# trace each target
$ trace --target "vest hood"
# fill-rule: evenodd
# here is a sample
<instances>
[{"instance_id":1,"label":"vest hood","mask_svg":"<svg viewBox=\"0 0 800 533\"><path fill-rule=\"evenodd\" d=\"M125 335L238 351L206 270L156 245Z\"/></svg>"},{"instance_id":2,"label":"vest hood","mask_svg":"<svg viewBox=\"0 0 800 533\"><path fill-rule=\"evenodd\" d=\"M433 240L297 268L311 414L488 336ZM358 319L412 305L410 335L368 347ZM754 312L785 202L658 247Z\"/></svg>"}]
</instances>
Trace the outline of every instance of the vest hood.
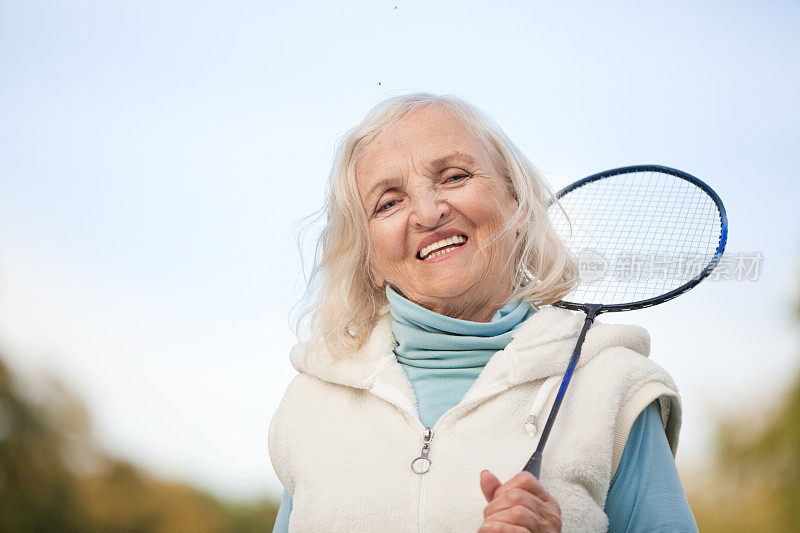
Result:
<instances>
[{"instance_id":1,"label":"vest hood","mask_svg":"<svg viewBox=\"0 0 800 533\"><path fill-rule=\"evenodd\" d=\"M512 340L506 348L493 355L475 384L507 387L564 373L585 319L585 314L549 306L540 309L512 333ZM312 352L303 342L293 348L289 359L298 372L307 374L327 382L362 389L372 389L378 376L391 365L397 365L393 349L396 345L391 329L392 319L387 306L363 346L353 352L334 355L326 347ZM583 366L604 350L616 347L628 348L645 357L649 356L650 340L648 332L639 326L606 324L595 321L586 336L578 366Z\"/></svg>"}]
</instances>

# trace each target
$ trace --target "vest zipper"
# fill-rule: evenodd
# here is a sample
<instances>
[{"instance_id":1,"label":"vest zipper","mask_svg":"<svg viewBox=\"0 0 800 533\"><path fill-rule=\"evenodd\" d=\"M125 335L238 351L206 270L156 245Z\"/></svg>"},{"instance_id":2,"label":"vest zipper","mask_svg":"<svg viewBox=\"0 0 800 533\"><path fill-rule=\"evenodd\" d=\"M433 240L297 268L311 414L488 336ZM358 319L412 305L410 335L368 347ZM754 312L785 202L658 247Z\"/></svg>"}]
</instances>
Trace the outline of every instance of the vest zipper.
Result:
<instances>
[{"instance_id":1,"label":"vest zipper","mask_svg":"<svg viewBox=\"0 0 800 533\"><path fill-rule=\"evenodd\" d=\"M439 418L433 428L423 426L423 446L420 456L412 460L412 470L423 476L430 469L432 462L428 456L430 452L431 443L434 433L435 428L440 424L441 420L455 410L477 403L506 390L505 388L498 390L493 390L478 397L472 398L467 402L458 404L447 411ZM409 402L399 400L406 400L405 396L393 397L396 395L388 395L371 388L367 390L372 394L392 405L411 415L414 420L418 421L421 427L423 423L419 422L419 415L417 411L409 407ZM423 463L427 465L423 472L419 472L414 468L415 462L420 470Z\"/></svg>"},{"instance_id":2,"label":"vest zipper","mask_svg":"<svg viewBox=\"0 0 800 533\"><path fill-rule=\"evenodd\" d=\"M419 501L418 510L419 508L418 517L418 522L419 532L423 533L425 529L424 519L425 511L426 489L428 476L423 474L421 480Z\"/></svg>"},{"instance_id":3,"label":"vest zipper","mask_svg":"<svg viewBox=\"0 0 800 533\"><path fill-rule=\"evenodd\" d=\"M426 496L427 476L425 475L430 469L432 464L429 458L430 444L433 437L433 430L429 427L425 427L423 435L423 443L420 456L412 461L411 466L413 471L422 477L420 486L420 490L418 520L418 524L420 533L424 531L425 500Z\"/></svg>"},{"instance_id":4,"label":"vest zipper","mask_svg":"<svg viewBox=\"0 0 800 533\"><path fill-rule=\"evenodd\" d=\"M411 467L414 472L420 475L425 475L431 467L431 461L428 456L430 449L430 444L433 437L433 430L429 427L425 427L423 435L423 444L420 456L413 460L411 464Z\"/></svg>"},{"instance_id":5,"label":"vest zipper","mask_svg":"<svg viewBox=\"0 0 800 533\"><path fill-rule=\"evenodd\" d=\"M496 395L508 388L494 390L472 399L467 402L458 404L447 411L439 418L433 428L424 427L423 436L423 444L420 456L412 460L411 467L414 472L421 476L418 523L420 533L424 533L424 518L427 481L427 473L432 465L429 455L435 427L450 413L460 408L479 402ZM374 395L412 415L413 419L419 420L418 411L410 409L404 395L385 394L377 392L372 388L367 390Z\"/></svg>"}]
</instances>

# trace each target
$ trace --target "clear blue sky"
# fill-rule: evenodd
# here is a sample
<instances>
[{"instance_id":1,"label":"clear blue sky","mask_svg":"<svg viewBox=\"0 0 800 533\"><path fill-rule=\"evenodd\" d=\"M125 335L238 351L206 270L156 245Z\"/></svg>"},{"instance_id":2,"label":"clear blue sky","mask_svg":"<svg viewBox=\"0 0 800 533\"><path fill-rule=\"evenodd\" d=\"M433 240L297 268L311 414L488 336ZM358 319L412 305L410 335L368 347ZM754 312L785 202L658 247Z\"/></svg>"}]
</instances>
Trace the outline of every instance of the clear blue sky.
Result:
<instances>
[{"instance_id":1,"label":"clear blue sky","mask_svg":"<svg viewBox=\"0 0 800 533\"><path fill-rule=\"evenodd\" d=\"M43 370L58 375L86 400L102 445L161 474L192 480L227 496L251 496L279 489L266 454L266 426L291 376L289 311L302 286L295 222L320 207L336 139L382 97L415 90L458 94L489 112L557 188L590 173L625 164L658 162L688 171L709 182L725 200L730 218L729 250L763 253L761 278L754 282L709 282L665 306L606 319L641 324L652 332L653 358L673 373L687 404L679 459L688 465L707 458L709 425L720 412L734 412L750 400L774 397L795 365L797 351L789 310L798 293L799 232L797 155L800 129L800 5L796 2L505 2L447 2L395 1L290 3L168 1L90 2L0 1L0 343L13 367L31 376Z\"/></svg>"}]
</instances>

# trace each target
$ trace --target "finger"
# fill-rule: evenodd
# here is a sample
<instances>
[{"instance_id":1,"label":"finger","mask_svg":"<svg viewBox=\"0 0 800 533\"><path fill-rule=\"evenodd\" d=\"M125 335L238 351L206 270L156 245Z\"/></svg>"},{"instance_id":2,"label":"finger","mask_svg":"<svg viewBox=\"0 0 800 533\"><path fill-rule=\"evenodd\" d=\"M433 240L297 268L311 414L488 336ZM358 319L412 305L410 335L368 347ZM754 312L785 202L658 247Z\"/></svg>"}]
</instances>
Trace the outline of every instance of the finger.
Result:
<instances>
[{"instance_id":1,"label":"finger","mask_svg":"<svg viewBox=\"0 0 800 533\"><path fill-rule=\"evenodd\" d=\"M562 523L560 511L557 503L554 501L549 503L540 503L538 508L531 510L530 508L519 505L500 510L485 517L484 524L493 523L498 523L520 525L531 531L535 531L541 533L549 533L560 532L562 529Z\"/></svg>"},{"instance_id":2,"label":"finger","mask_svg":"<svg viewBox=\"0 0 800 533\"><path fill-rule=\"evenodd\" d=\"M514 488L502 493L496 492L494 497L484 509L484 517L487 518L494 513L517 506L523 506L536 512L545 504L536 496L520 488Z\"/></svg>"},{"instance_id":3,"label":"finger","mask_svg":"<svg viewBox=\"0 0 800 533\"><path fill-rule=\"evenodd\" d=\"M530 473L526 471L522 471L496 489L495 496L513 488L520 488L536 496L543 501L548 502L553 500L552 496L546 491L538 479Z\"/></svg>"},{"instance_id":4,"label":"finger","mask_svg":"<svg viewBox=\"0 0 800 533\"><path fill-rule=\"evenodd\" d=\"M522 506L515 506L508 509L504 509L493 514L485 519L484 524L500 523L509 526L523 527L525 531L535 531L541 521L537 514L532 510Z\"/></svg>"},{"instance_id":5,"label":"finger","mask_svg":"<svg viewBox=\"0 0 800 533\"><path fill-rule=\"evenodd\" d=\"M491 502L495 494L495 493L502 484L496 476L487 470L483 470L480 475L480 487L487 502Z\"/></svg>"},{"instance_id":6,"label":"finger","mask_svg":"<svg viewBox=\"0 0 800 533\"><path fill-rule=\"evenodd\" d=\"M479 533L530 533L530 530L522 526L512 525L495 521L485 521L482 525L478 532Z\"/></svg>"}]
</instances>

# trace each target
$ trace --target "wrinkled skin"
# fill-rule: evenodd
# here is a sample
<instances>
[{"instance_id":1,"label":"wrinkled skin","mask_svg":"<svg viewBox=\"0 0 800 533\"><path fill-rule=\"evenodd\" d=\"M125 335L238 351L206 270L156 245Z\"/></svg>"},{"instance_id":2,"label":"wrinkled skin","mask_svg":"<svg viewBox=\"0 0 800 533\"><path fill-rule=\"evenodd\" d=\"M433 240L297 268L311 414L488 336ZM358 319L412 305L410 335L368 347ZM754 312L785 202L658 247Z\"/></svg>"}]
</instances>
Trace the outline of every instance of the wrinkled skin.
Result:
<instances>
[{"instance_id":1,"label":"wrinkled skin","mask_svg":"<svg viewBox=\"0 0 800 533\"><path fill-rule=\"evenodd\" d=\"M445 108L432 106L415 110L371 142L356 164L356 182L367 219L372 250L371 269L376 285L388 283L407 298L440 314L467 320L488 322L510 295L513 281L510 260L516 236L514 231L500 231L519 206L507 178L499 174L488 148ZM432 261L422 261L417 256L421 241L436 231L454 229L469 239L463 246Z\"/></svg>"},{"instance_id":2,"label":"wrinkled skin","mask_svg":"<svg viewBox=\"0 0 800 533\"><path fill-rule=\"evenodd\" d=\"M502 485L499 479L488 471L482 471L480 480L481 488L488 503L484 510L484 521L478 533L515 532L561 532L561 512L558 502L548 494L538 480L531 474L524 470Z\"/></svg>"},{"instance_id":3,"label":"wrinkled skin","mask_svg":"<svg viewBox=\"0 0 800 533\"><path fill-rule=\"evenodd\" d=\"M487 147L445 108L431 106L416 110L374 139L356 163L356 183L367 220L371 247L370 269L376 285L389 284L411 301L440 314L466 320L487 322L508 301L514 277L509 260L516 237L514 229L503 231L518 205L508 179L500 174ZM486 470L481 474L481 488L487 500L481 532L561 531L560 508L535 477L524 471L504 484ZM424 239L439 231L452 229L468 238L466 244L433 260L421 260L417 254Z\"/></svg>"}]
</instances>

